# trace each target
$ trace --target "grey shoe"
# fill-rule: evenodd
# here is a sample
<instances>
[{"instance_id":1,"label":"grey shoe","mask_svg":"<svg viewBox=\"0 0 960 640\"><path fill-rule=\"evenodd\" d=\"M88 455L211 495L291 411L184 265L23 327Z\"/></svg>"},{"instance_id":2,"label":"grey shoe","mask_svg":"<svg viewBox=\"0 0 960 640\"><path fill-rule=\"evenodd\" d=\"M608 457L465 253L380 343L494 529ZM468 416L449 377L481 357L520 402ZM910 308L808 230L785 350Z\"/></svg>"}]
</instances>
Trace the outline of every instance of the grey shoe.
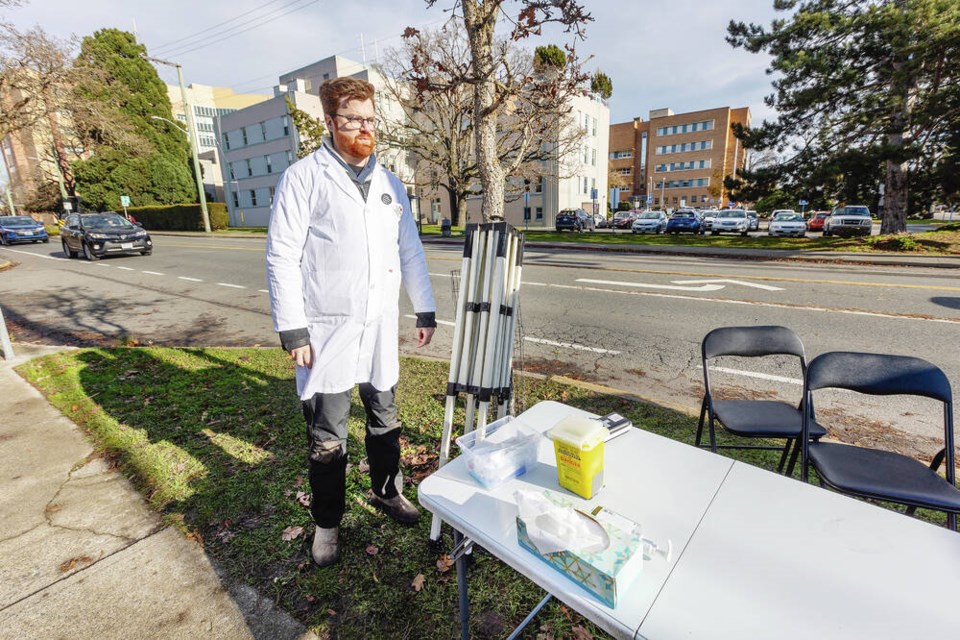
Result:
<instances>
[{"instance_id":1,"label":"grey shoe","mask_svg":"<svg viewBox=\"0 0 960 640\"><path fill-rule=\"evenodd\" d=\"M401 494L390 498L385 498L372 494L369 501L372 505L401 524L413 524L417 523L420 517L420 512L414 505Z\"/></svg>"},{"instance_id":2,"label":"grey shoe","mask_svg":"<svg viewBox=\"0 0 960 640\"><path fill-rule=\"evenodd\" d=\"M338 527L328 528L315 527L315 534L312 546L312 555L314 562L320 567L330 566L338 561Z\"/></svg>"}]
</instances>

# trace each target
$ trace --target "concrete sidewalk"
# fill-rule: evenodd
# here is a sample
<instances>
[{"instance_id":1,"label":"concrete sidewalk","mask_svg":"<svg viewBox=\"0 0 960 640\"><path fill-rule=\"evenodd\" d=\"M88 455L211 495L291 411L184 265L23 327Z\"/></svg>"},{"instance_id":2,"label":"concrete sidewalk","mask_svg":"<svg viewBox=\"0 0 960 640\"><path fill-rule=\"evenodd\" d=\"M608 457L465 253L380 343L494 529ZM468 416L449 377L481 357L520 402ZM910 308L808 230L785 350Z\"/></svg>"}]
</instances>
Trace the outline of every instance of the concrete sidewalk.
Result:
<instances>
[{"instance_id":1,"label":"concrete sidewalk","mask_svg":"<svg viewBox=\"0 0 960 640\"><path fill-rule=\"evenodd\" d=\"M162 523L130 483L95 452L76 426L48 403L42 395L13 371L13 367L34 357L53 352L58 348L13 344L14 360L0 360L0 397L3 406L0 428L0 639L41 638L103 639L120 638L224 638L285 639L317 637L247 586L228 586L199 545Z\"/></svg>"}]
</instances>

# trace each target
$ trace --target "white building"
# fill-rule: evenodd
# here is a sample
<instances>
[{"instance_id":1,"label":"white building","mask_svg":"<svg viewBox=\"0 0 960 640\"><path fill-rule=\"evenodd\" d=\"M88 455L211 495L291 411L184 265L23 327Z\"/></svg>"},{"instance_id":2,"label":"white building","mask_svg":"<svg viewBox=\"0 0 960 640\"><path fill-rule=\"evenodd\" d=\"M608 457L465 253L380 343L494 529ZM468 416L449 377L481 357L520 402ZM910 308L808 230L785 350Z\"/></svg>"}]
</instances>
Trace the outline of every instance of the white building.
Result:
<instances>
[{"instance_id":1,"label":"white building","mask_svg":"<svg viewBox=\"0 0 960 640\"><path fill-rule=\"evenodd\" d=\"M571 154L542 168L542 180L531 180L528 194L524 197L521 185L507 186L503 220L517 227L553 228L558 211L570 208L582 208L588 212L596 211L605 215L607 210L607 161L609 145L609 109L599 96L575 96L571 101L572 126L583 128L584 136L575 158ZM424 221L434 222L450 217L449 199L444 189L434 193L425 193L422 205ZM482 195L468 198L467 220L461 222L476 223L481 222ZM524 207L529 206L530 220L524 220Z\"/></svg>"},{"instance_id":2,"label":"white building","mask_svg":"<svg viewBox=\"0 0 960 640\"><path fill-rule=\"evenodd\" d=\"M258 94L239 94L226 87L216 87L194 83L186 87L187 99L192 107L194 128L192 132L198 144L198 151L205 191L209 200L225 202L223 174L219 166L217 149L218 141L215 126L215 118L269 100L270 96ZM185 107L179 85L167 84L167 92L174 117L187 129L188 123Z\"/></svg>"}]
</instances>

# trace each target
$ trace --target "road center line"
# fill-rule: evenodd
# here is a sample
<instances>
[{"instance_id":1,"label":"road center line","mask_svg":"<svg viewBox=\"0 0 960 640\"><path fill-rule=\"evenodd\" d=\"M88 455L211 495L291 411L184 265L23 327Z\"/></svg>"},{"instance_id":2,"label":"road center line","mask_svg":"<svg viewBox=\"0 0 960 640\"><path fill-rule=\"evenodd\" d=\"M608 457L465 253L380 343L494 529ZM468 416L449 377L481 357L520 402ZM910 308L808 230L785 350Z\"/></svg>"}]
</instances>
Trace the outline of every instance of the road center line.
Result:
<instances>
[{"instance_id":1,"label":"road center line","mask_svg":"<svg viewBox=\"0 0 960 640\"><path fill-rule=\"evenodd\" d=\"M131 271L135 271L135 269L129 267L121 266L117 266L118 269L122 270Z\"/></svg>"},{"instance_id":2,"label":"road center line","mask_svg":"<svg viewBox=\"0 0 960 640\"><path fill-rule=\"evenodd\" d=\"M202 281L204 280L195 278L189 277L179 276L178 279L179 279L192 282L204 282Z\"/></svg>"},{"instance_id":3,"label":"road center line","mask_svg":"<svg viewBox=\"0 0 960 640\"><path fill-rule=\"evenodd\" d=\"M269 293L269 291L264 289L259 289L258 292L265 293Z\"/></svg>"},{"instance_id":4,"label":"road center line","mask_svg":"<svg viewBox=\"0 0 960 640\"><path fill-rule=\"evenodd\" d=\"M149 271L144 270L143 273L151 275L162 276L166 275L164 273Z\"/></svg>"},{"instance_id":5,"label":"road center line","mask_svg":"<svg viewBox=\"0 0 960 640\"><path fill-rule=\"evenodd\" d=\"M748 371L739 370L722 367L717 367L711 366L709 370L725 373L771 381L798 385L803 386L803 380L781 376Z\"/></svg>"},{"instance_id":6,"label":"road center line","mask_svg":"<svg viewBox=\"0 0 960 640\"><path fill-rule=\"evenodd\" d=\"M231 288L243 289L247 288L245 286L219 282L218 281L217 285Z\"/></svg>"},{"instance_id":7,"label":"road center line","mask_svg":"<svg viewBox=\"0 0 960 640\"><path fill-rule=\"evenodd\" d=\"M596 353L601 353L614 355L618 355L622 352L613 350L609 350L570 343L560 342L526 336L522 340L529 342L539 344L568 348Z\"/></svg>"}]
</instances>

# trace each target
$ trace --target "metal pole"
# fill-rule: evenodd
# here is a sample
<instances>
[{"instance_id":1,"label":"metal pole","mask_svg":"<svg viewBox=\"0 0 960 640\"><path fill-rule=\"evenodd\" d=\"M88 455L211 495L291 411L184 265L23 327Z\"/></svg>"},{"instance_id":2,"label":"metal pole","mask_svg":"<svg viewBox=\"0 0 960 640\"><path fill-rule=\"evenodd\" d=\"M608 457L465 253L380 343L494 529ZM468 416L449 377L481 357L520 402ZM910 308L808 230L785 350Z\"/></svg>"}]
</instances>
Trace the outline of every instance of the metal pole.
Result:
<instances>
[{"instance_id":1,"label":"metal pole","mask_svg":"<svg viewBox=\"0 0 960 640\"><path fill-rule=\"evenodd\" d=\"M188 137L190 142L194 169L205 232L210 233L211 229L205 194L203 186L201 170L198 155L198 147L192 109L188 99L184 83L181 65L177 64L176 66L179 84L186 114L189 131Z\"/></svg>"},{"instance_id":2,"label":"metal pole","mask_svg":"<svg viewBox=\"0 0 960 640\"><path fill-rule=\"evenodd\" d=\"M15 357L12 346L3 316L2 307L0 307L0 347L2 347L4 359L9 360Z\"/></svg>"}]
</instances>

